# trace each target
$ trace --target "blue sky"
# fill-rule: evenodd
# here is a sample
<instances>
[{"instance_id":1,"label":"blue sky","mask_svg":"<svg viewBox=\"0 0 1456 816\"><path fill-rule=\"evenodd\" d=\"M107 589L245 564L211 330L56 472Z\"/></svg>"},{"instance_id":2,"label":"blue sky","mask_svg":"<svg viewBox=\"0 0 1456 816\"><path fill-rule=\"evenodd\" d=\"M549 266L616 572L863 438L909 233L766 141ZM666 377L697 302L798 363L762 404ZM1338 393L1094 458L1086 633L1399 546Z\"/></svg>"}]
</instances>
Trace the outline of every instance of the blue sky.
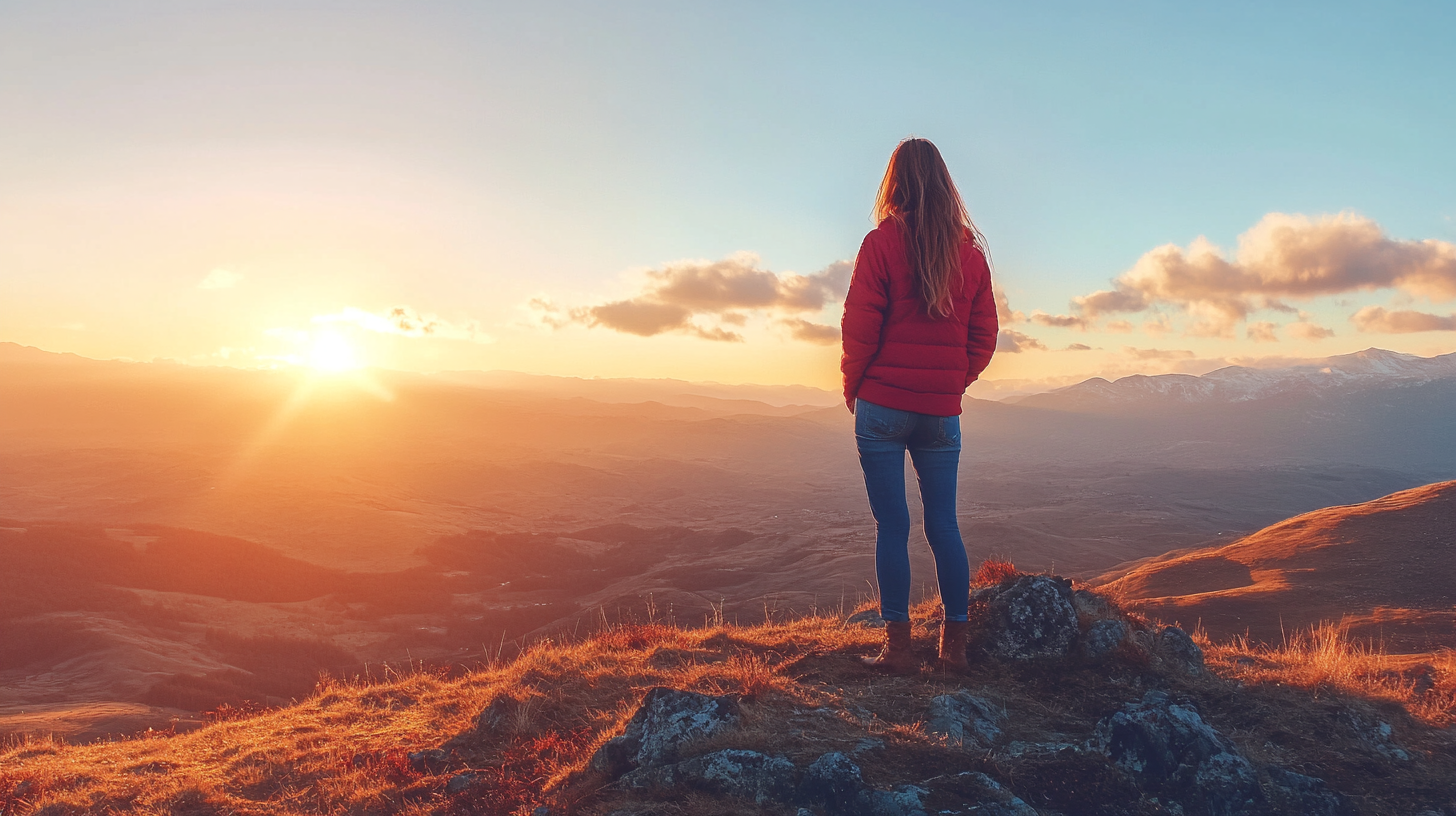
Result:
<instances>
[{"instance_id":1,"label":"blue sky","mask_svg":"<svg viewBox=\"0 0 1456 816\"><path fill-rule=\"evenodd\" d=\"M510 368L582 375L680 376L696 379L834 382L835 348L785 336L779 315L748 310L740 342L716 342L677 330L641 337L569 316L595 304L644 296L644 270L753 252L757 269L808 275L855 254L888 152L906 134L935 139L988 239L1012 310L1067 315L1073 298L1106 288L1151 249L1204 237L1227 250L1268 214L1360 214L1393 241L1456 241L1453 88L1452 7L1432 4L1080 4L628 3L624 4L128 3L5 2L0 14L0 339L102 356L247 363L293 357L319 326L348 326L370 361L410 368ZM1162 365L1191 370L1234 359L1325 355L1376 345L1427 354L1456 349L1454 331L1358 331L1350 315L1367 305L1444 317L1453 309L1442 288L1375 285L1288 301L1334 336L1253 344L1246 326L1295 320L1288 311L1251 313L1216 336L1180 321L1180 302L1162 304L1172 329L1107 333L1027 324L1016 329L1048 347L1003 355L992 373L1008 379L1074 377ZM349 310L383 315L401 307L416 321L394 333L335 318ZM1189 355L1134 360L1125 349L1155 347ZM825 326L837 321L836 302L801 317ZM197 288L217 268L231 284ZM1073 342L1094 347L1083 355L1057 351ZM726 312L695 315L713 326ZM551 302L556 318L528 305Z\"/></svg>"}]
</instances>

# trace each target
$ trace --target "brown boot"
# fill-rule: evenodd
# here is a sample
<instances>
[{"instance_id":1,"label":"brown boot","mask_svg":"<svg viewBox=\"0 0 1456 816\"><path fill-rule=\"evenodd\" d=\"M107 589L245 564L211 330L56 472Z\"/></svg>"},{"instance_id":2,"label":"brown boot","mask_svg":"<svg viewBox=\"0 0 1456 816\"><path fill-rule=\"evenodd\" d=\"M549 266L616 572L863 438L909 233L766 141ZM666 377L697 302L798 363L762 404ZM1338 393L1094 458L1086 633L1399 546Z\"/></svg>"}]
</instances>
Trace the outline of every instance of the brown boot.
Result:
<instances>
[{"instance_id":1,"label":"brown boot","mask_svg":"<svg viewBox=\"0 0 1456 816\"><path fill-rule=\"evenodd\" d=\"M911 639L911 623L907 621L888 621L885 628L886 634L886 641L880 655L870 658L860 658L864 665L887 671L894 674L909 675L918 673L920 662L913 653Z\"/></svg>"},{"instance_id":2,"label":"brown boot","mask_svg":"<svg viewBox=\"0 0 1456 816\"><path fill-rule=\"evenodd\" d=\"M969 670L967 658L967 642L969 630L969 623L964 621L943 621L940 643L938 664L941 669L949 672L962 673Z\"/></svg>"}]
</instances>

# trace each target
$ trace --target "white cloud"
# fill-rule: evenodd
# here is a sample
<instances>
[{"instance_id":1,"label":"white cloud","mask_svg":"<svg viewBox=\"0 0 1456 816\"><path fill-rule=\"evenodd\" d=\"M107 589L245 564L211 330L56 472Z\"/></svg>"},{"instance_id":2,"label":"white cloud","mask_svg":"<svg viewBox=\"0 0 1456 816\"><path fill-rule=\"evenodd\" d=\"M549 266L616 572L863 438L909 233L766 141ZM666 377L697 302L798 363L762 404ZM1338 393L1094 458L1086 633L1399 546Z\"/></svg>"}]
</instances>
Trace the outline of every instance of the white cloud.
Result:
<instances>
[{"instance_id":1,"label":"white cloud","mask_svg":"<svg viewBox=\"0 0 1456 816\"><path fill-rule=\"evenodd\" d=\"M1357 311L1350 319L1361 332L1392 333L1412 333L1430 331L1456 331L1456 314L1448 315L1439 315L1410 310L1388 311L1380 306L1368 306Z\"/></svg>"},{"instance_id":2,"label":"white cloud","mask_svg":"<svg viewBox=\"0 0 1456 816\"><path fill-rule=\"evenodd\" d=\"M1114 280L1112 288L1073 299L1076 312L1089 318L1168 307L1181 311L1191 319L1184 331L1194 335L1229 337L1234 325L1260 309L1295 312L1283 298L1303 299L1361 291L1395 289L1410 295L1442 300L1456 297L1456 245L1437 240L1407 241L1388 238L1374 220L1350 212L1314 217L1270 212L1239 238L1237 250L1231 256L1201 236L1185 248L1170 244L1146 252L1131 269Z\"/></svg>"},{"instance_id":3,"label":"white cloud","mask_svg":"<svg viewBox=\"0 0 1456 816\"><path fill-rule=\"evenodd\" d=\"M565 311L543 298L534 298L528 305L541 323L558 329L572 322L645 337L674 332L717 341L743 341L742 335L721 326L702 326L697 319L707 318L726 325L743 326L748 312L758 312L778 317L777 323L788 329L793 338L815 343L833 343L838 337L838 328L810 322L797 315L818 311L844 297L852 271L852 263L840 260L811 275L778 274L761 267L758 256L743 251L718 261L681 261L645 271L646 282L635 297Z\"/></svg>"}]
</instances>

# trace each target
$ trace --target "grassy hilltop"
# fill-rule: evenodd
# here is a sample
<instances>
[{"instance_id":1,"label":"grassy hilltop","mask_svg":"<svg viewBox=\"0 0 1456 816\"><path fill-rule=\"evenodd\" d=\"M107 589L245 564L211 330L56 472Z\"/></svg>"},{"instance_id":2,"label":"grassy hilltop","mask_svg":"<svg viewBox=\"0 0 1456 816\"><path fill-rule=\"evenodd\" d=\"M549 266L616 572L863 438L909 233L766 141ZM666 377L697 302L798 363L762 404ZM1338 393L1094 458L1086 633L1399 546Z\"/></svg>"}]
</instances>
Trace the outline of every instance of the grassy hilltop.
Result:
<instances>
[{"instance_id":1,"label":"grassy hilltop","mask_svg":"<svg viewBox=\"0 0 1456 816\"><path fill-rule=\"evenodd\" d=\"M738 748L786 756L801 768L829 750L854 755L868 785L884 788L976 771L996 780L1041 813L1176 813L1131 797L1105 768L1072 751L1037 754L1004 746L1084 741L1100 719L1155 688L1190 703L1256 765L1277 765L1322 778L1363 814L1451 813L1456 792L1456 662L1448 651L1419 661L1359 649L1328 627L1273 650L1201 641L1208 671L1197 675L1163 671L1155 658L1129 644L1107 661L1011 664L973 657L973 670L964 678L924 669L918 677L887 677L862 668L853 658L876 650L882 633L838 611L747 626L712 620L692 630L653 622L611 627L579 640L536 643L516 658L452 675L422 670L391 672L384 679L325 679L307 700L267 711L218 710L209 726L184 734L154 733L124 740L70 745L43 738L19 739L0 751L0 816L35 813L256 814L419 814L796 813L798 808L691 792L672 795L624 792L587 766L593 751L621 731L651 686L736 695L743 715L738 728L713 736L701 751ZM1007 711L996 751L966 751L925 728L930 699L963 688ZM1385 725L1407 758L1393 761L1349 723ZM916 640L928 654L936 632L929 604L917 610ZM934 790L927 811L962 806L952 788ZM1012 579L988 563L978 577L983 584ZM1107 613L1142 627L1139 616L1110 604Z\"/></svg>"}]
</instances>

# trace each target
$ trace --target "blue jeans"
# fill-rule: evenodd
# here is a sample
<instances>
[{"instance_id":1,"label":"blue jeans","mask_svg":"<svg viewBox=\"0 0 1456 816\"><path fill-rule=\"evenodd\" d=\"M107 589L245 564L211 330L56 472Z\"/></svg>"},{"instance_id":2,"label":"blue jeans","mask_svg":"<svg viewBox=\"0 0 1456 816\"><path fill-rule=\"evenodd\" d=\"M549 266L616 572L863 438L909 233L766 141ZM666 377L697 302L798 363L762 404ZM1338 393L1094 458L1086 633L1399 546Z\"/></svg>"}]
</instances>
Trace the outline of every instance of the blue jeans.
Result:
<instances>
[{"instance_id":1,"label":"blue jeans","mask_svg":"<svg viewBox=\"0 0 1456 816\"><path fill-rule=\"evenodd\" d=\"M883 620L908 622L911 581L908 547L910 520L905 491L904 460L907 449L917 474L925 515L925 533L934 557L945 620L967 621L969 585L969 566L956 515L957 474L961 443L959 416L936 417L893 409L857 399L855 406L855 435L870 504L877 526L876 569Z\"/></svg>"}]
</instances>

